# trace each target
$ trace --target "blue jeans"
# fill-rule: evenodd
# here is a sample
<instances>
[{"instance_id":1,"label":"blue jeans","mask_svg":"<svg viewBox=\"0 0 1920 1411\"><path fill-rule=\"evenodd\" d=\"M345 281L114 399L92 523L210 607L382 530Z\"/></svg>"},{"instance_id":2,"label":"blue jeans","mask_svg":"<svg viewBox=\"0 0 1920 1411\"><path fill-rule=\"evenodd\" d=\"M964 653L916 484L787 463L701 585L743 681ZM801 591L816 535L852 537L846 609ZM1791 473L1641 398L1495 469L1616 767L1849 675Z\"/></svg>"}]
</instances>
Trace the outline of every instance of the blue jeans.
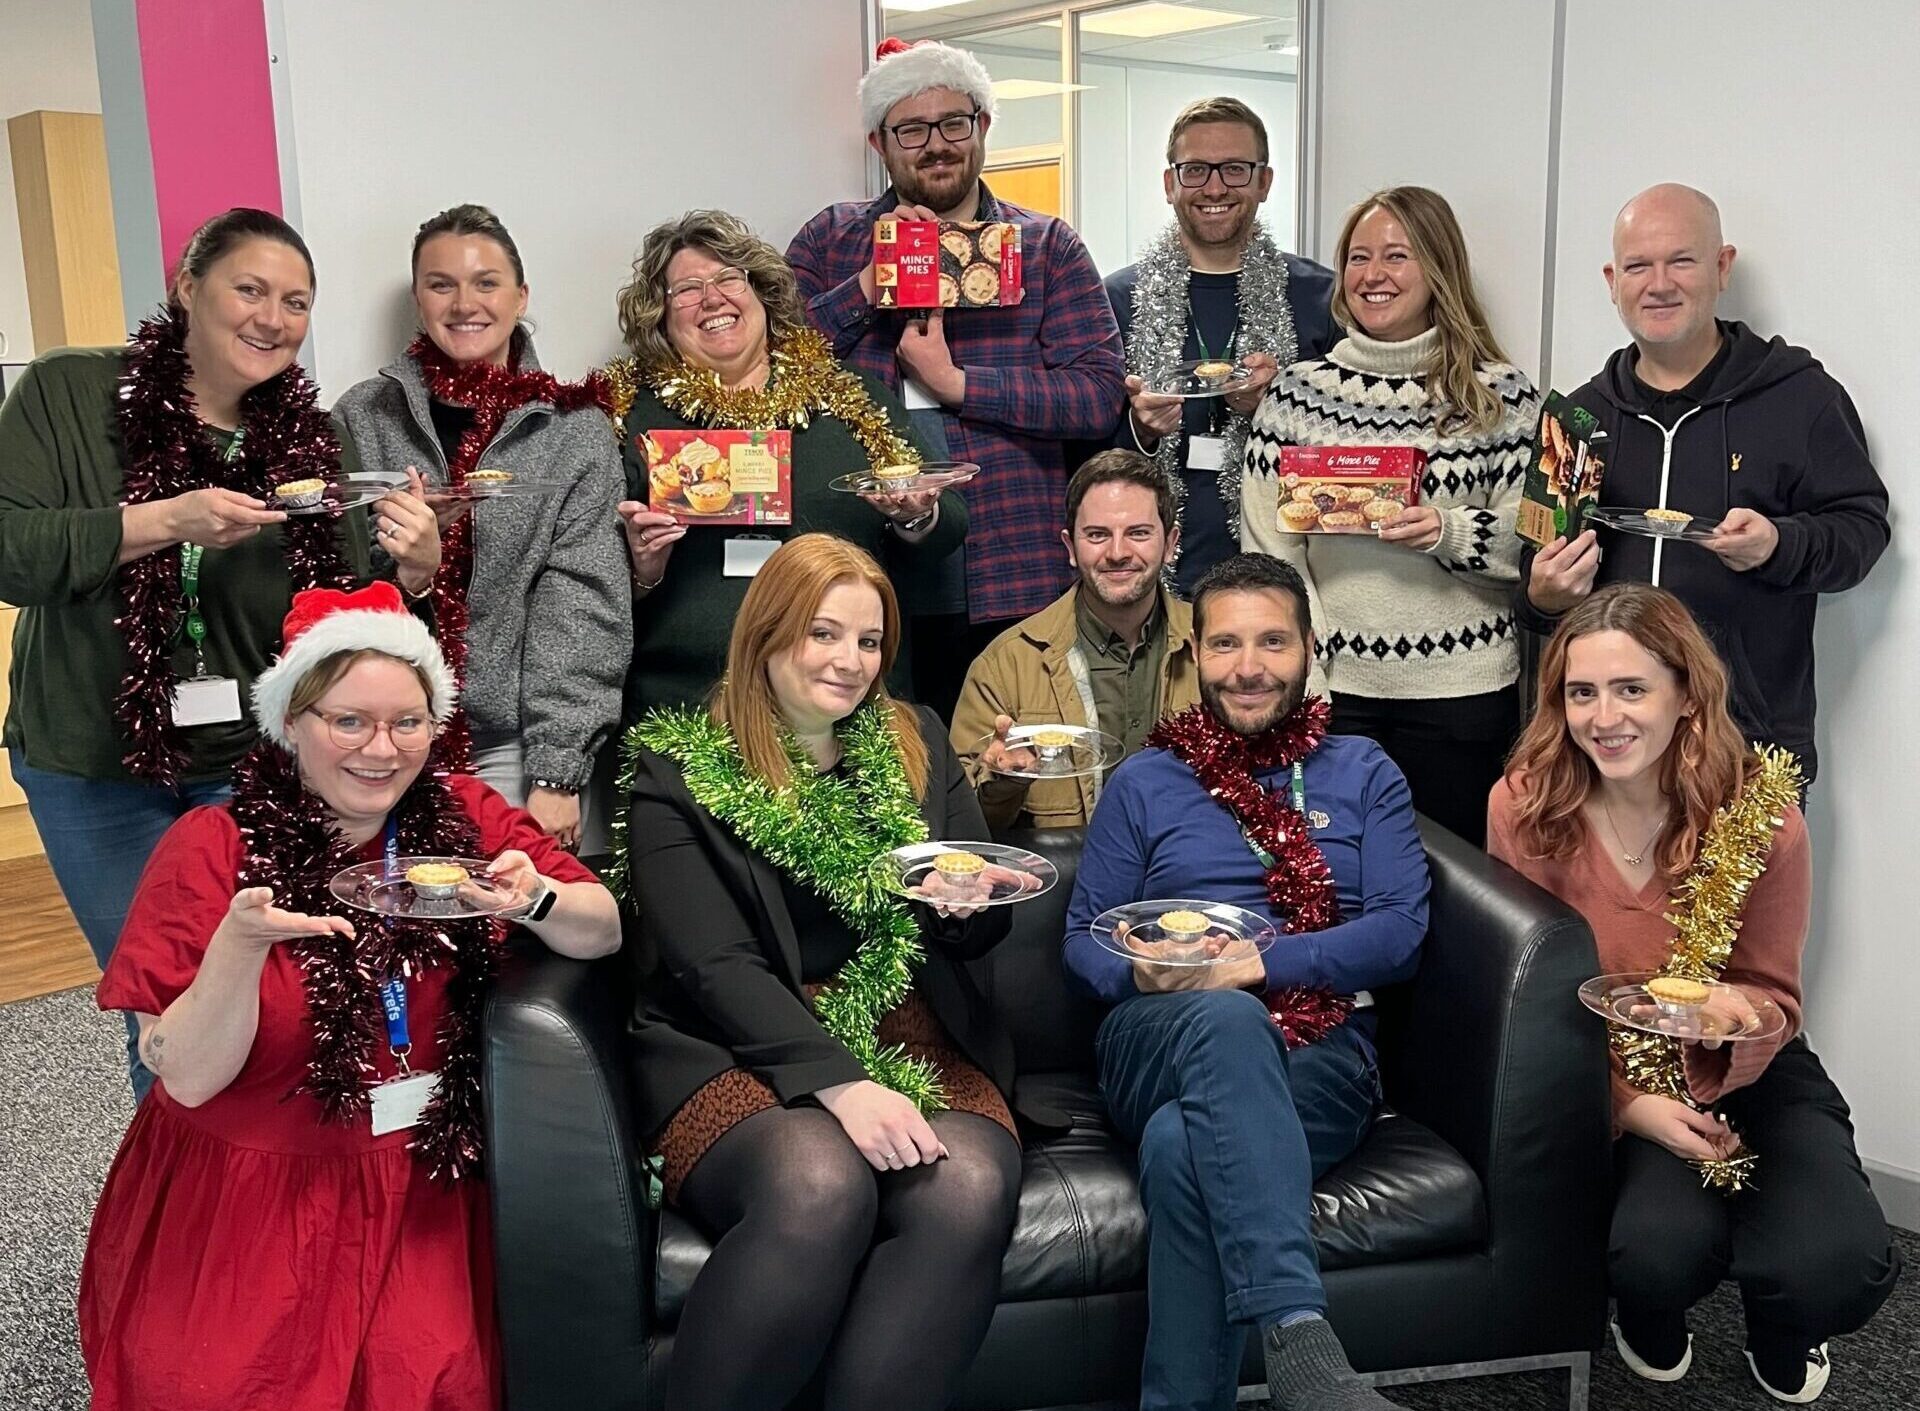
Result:
<instances>
[{"instance_id":1,"label":"blue jeans","mask_svg":"<svg viewBox=\"0 0 1920 1411\"><path fill-rule=\"evenodd\" d=\"M177 818L196 806L224 803L232 791L227 781L190 783L171 788L128 782L90 779L28 767L15 750L9 753L12 775L27 797L29 811L55 877L98 964L104 970L112 954L145 865L161 837ZM138 1060L136 1020L126 1013L128 1066L136 1104L153 1084L153 1074Z\"/></svg>"},{"instance_id":2,"label":"blue jeans","mask_svg":"<svg viewBox=\"0 0 1920 1411\"><path fill-rule=\"evenodd\" d=\"M1355 1149L1368 1130L1380 1093L1372 1044L1348 1025L1316 1044L1288 1053L1260 998L1248 992L1215 990L1132 997L1108 1013L1095 1040L1103 1091L1116 1125L1138 1145L1142 1196L1149 1219L1149 1328L1141 1382L1141 1410L1232 1408L1247 1331L1292 1310L1326 1310L1311 1230L1312 1182Z\"/></svg>"}]
</instances>

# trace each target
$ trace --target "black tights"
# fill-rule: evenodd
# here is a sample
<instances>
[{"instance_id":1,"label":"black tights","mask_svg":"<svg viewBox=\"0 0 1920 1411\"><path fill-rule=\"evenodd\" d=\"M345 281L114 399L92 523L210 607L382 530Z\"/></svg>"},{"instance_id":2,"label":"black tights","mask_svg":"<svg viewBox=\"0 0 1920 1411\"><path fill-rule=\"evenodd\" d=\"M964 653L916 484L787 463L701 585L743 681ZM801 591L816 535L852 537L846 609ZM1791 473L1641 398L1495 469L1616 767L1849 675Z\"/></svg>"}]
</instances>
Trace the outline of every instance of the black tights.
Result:
<instances>
[{"instance_id":1,"label":"black tights","mask_svg":"<svg viewBox=\"0 0 1920 1411\"><path fill-rule=\"evenodd\" d=\"M976 1115L946 1111L931 1122L950 1155L932 1164L885 1174L870 1168L831 1114L815 1107L772 1108L747 1118L717 1140L682 1183L678 1205L716 1241L687 1298L676 1334L666 1397L668 1411L748 1411L784 1407L823 1366L826 1408L940 1409L947 1406L983 1338L996 1300L1001 1262L1014 1222L1020 1177L1020 1151L1004 1127Z\"/></svg>"}]
</instances>

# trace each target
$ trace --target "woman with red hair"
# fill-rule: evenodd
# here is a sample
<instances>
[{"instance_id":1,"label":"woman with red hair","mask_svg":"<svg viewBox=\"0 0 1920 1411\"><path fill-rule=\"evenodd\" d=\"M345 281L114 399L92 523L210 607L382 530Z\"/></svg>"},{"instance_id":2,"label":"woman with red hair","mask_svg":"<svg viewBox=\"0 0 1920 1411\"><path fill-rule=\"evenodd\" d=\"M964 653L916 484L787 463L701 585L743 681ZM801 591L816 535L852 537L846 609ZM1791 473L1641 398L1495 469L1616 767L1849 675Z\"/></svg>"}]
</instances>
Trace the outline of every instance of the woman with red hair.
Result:
<instances>
[{"instance_id":1,"label":"woman with red hair","mask_svg":"<svg viewBox=\"0 0 1920 1411\"><path fill-rule=\"evenodd\" d=\"M1616 1194L1609 1249L1616 1348L1637 1375L1661 1382L1683 1378L1693 1360L1686 1311L1728 1276L1739 1282L1747 1320L1747 1359L1760 1386L1781 1402L1813 1402L1829 1381L1826 1339L1860 1328L1888 1296L1900 1262L1856 1154L1845 1102L1801 1033L1801 957L1811 912L1811 855L1792 757L1745 745L1729 713L1727 672L1681 601L1659 588L1624 582L1599 590L1564 617L1542 656L1538 706L1488 804L1488 850L1581 912L1595 933L1603 972L1649 971L1723 984L1708 1004L1737 1024L1771 1003L1786 1020L1777 1036L1716 1046L1612 1031ZM1752 877L1746 889L1724 886L1729 874Z\"/></svg>"}]
</instances>

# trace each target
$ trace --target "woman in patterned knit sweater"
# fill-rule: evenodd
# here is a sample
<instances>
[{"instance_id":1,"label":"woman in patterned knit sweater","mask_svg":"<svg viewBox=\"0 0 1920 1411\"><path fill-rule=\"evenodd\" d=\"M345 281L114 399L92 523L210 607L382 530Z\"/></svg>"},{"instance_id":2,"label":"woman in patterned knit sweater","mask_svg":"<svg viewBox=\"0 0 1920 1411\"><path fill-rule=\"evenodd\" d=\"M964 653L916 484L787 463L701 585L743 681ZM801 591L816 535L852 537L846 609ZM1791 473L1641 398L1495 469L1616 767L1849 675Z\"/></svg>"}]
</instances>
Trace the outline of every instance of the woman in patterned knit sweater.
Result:
<instances>
[{"instance_id":1,"label":"woman in patterned knit sweater","mask_svg":"<svg viewBox=\"0 0 1920 1411\"><path fill-rule=\"evenodd\" d=\"M1477 845L1485 840L1480 800L1497 777L1518 726L1518 657L1510 603L1520 549L1513 523L1540 406L1528 376L1504 360L1474 290L1464 239L1450 205L1433 190L1409 186L1378 192L1352 209L1338 241L1333 315L1348 334L1326 357L1293 364L1276 380L1253 419L1243 480L1243 547L1287 559L1309 584L1317 645L1316 687L1331 695L1334 732L1371 736L1406 773L1417 808ZM1286 446L1417 446L1429 457L1417 504L1379 525L1377 534L1302 534L1282 529L1280 451Z\"/></svg>"}]
</instances>

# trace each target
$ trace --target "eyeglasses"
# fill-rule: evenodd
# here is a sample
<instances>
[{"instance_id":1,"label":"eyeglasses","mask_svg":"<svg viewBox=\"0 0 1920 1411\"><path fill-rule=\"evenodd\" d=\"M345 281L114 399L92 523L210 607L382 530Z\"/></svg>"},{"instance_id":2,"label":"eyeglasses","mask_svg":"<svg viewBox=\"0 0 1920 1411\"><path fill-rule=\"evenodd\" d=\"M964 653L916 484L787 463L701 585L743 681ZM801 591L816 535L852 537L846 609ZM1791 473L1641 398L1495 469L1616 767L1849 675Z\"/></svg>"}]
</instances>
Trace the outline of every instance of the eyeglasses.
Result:
<instances>
[{"instance_id":1,"label":"eyeglasses","mask_svg":"<svg viewBox=\"0 0 1920 1411\"><path fill-rule=\"evenodd\" d=\"M666 292L671 305L678 308L692 308L703 302L706 288L710 285L725 297L735 297L745 292L750 283L749 275L737 268L727 266L711 278L683 280L669 287Z\"/></svg>"},{"instance_id":2,"label":"eyeglasses","mask_svg":"<svg viewBox=\"0 0 1920 1411\"><path fill-rule=\"evenodd\" d=\"M1224 186L1238 188L1248 186L1255 175L1267 163L1239 160L1222 162L1187 161L1174 164L1171 168L1181 186L1189 188L1199 188L1207 185L1213 173L1218 172Z\"/></svg>"},{"instance_id":3,"label":"eyeglasses","mask_svg":"<svg viewBox=\"0 0 1920 1411\"><path fill-rule=\"evenodd\" d=\"M334 744L344 750L357 750L370 745L380 729L385 729L395 749L404 753L416 753L429 748L438 732L437 724L428 716L406 715L392 721L376 721L354 712L325 713L311 706L307 712L323 720Z\"/></svg>"},{"instance_id":4,"label":"eyeglasses","mask_svg":"<svg viewBox=\"0 0 1920 1411\"><path fill-rule=\"evenodd\" d=\"M889 127L883 125L882 130L891 134L900 148L910 150L924 148L929 142L932 131L937 128L942 138L950 144L960 144L971 137L981 114L977 109L972 112L947 116L934 123L923 121L909 121Z\"/></svg>"}]
</instances>

